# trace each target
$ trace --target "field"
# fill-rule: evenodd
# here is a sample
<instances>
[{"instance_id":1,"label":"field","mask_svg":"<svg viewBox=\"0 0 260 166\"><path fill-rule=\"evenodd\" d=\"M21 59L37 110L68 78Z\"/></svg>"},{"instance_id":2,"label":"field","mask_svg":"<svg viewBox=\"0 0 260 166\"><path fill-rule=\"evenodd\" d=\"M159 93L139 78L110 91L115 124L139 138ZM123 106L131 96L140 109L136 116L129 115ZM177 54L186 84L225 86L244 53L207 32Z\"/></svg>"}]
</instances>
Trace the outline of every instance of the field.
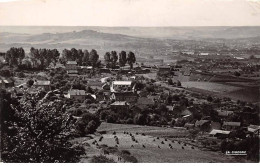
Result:
<instances>
[{"instance_id":1,"label":"field","mask_svg":"<svg viewBox=\"0 0 260 166\"><path fill-rule=\"evenodd\" d=\"M190 81L188 82L182 82L182 86L192 91L196 91L204 94L213 95L220 97L228 97L234 100L238 100L250 102L258 102L260 97L259 92L259 86L251 85L250 85L247 83L241 83L237 84L231 83L233 84L227 83L223 83L203 82L196 82Z\"/></svg>"},{"instance_id":2,"label":"field","mask_svg":"<svg viewBox=\"0 0 260 166\"><path fill-rule=\"evenodd\" d=\"M182 86L186 88L192 88L192 87L205 90L219 93L228 92L229 92L241 89L242 88L238 87L227 85L217 83L209 82L200 82L190 81L188 82L182 82Z\"/></svg>"},{"instance_id":3,"label":"field","mask_svg":"<svg viewBox=\"0 0 260 166\"><path fill-rule=\"evenodd\" d=\"M203 151L197 148L187 144L187 145L182 142L174 141L173 136L182 136L187 134L187 131L184 129L179 129L145 126L132 125L118 124L102 123L100 127L98 128L98 132L106 132L105 134L99 134L91 135L92 138L81 138L77 139L78 143L81 139L81 142L90 144L84 149L88 150L87 155L82 158L81 162L86 162L90 161L91 157L95 155L100 155L100 150L93 143L95 139L99 145L107 145L111 147L119 146L118 147L119 150L127 150L137 158L138 162L149 163L163 163L186 162L207 162L205 163L214 162L239 162L231 156L226 156L220 153L208 151ZM109 154L108 158L112 158L113 160L118 162L116 156L110 155ZM131 132L137 142L133 141L130 135ZM120 143L118 145L115 140L116 135ZM102 135L103 137L102 141L98 141L101 136ZM172 148L168 145L171 144Z\"/></svg>"}]
</instances>

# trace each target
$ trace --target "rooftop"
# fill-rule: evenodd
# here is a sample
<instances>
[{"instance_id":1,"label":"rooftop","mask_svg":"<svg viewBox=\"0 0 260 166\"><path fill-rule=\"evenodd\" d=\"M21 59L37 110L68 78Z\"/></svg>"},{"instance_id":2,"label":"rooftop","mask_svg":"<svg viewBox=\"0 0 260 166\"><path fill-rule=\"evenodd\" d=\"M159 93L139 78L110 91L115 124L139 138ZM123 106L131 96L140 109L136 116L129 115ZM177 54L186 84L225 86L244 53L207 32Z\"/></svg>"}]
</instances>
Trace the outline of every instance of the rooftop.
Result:
<instances>
[{"instance_id":1,"label":"rooftop","mask_svg":"<svg viewBox=\"0 0 260 166\"><path fill-rule=\"evenodd\" d=\"M241 124L241 122L225 122L224 121L223 126L240 126Z\"/></svg>"},{"instance_id":2,"label":"rooftop","mask_svg":"<svg viewBox=\"0 0 260 166\"><path fill-rule=\"evenodd\" d=\"M67 73L70 74L77 74L79 72L76 70L68 70Z\"/></svg>"},{"instance_id":3,"label":"rooftop","mask_svg":"<svg viewBox=\"0 0 260 166\"><path fill-rule=\"evenodd\" d=\"M138 96L132 92L115 92L113 93L116 97L121 96L129 96L127 97L132 96Z\"/></svg>"},{"instance_id":4,"label":"rooftop","mask_svg":"<svg viewBox=\"0 0 260 166\"><path fill-rule=\"evenodd\" d=\"M251 125L249 126L248 127L248 131L253 132L260 130L260 126L255 125Z\"/></svg>"},{"instance_id":5,"label":"rooftop","mask_svg":"<svg viewBox=\"0 0 260 166\"><path fill-rule=\"evenodd\" d=\"M230 132L231 131L218 130L214 129L208 134L212 135L219 134L227 134L227 136Z\"/></svg>"},{"instance_id":6,"label":"rooftop","mask_svg":"<svg viewBox=\"0 0 260 166\"><path fill-rule=\"evenodd\" d=\"M70 64L77 65L77 62L75 61L67 61L66 65L67 64Z\"/></svg>"},{"instance_id":7,"label":"rooftop","mask_svg":"<svg viewBox=\"0 0 260 166\"><path fill-rule=\"evenodd\" d=\"M116 106L120 106L129 105L126 101L116 101L110 105Z\"/></svg>"},{"instance_id":8,"label":"rooftop","mask_svg":"<svg viewBox=\"0 0 260 166\"><path fill-rule=\"evenodd\" d=\"M34 84L34 85L39 86L45 86L50 85L50 81L36 81Z\"/></svg>"},{"instance_id":9,"label":"rooftop","mask_svg":"<svg viewBox=\"0 0 260 166\"><path fill-rule=\"evenodd\" d=\"M116 85L131 85L132 83L132 81L113 81L113 84Z\"/></svg>"},{"instance_id":10,"label":"rooftop","mask_svg":"<svg viewBox=\"0 0 260 166\"><path fill-rule=\"evenodd\" d=\"M76 96L81 96L86 95L86 94L85 90L71 89L73 90L68 91L68 94Z\"/></svg>"},{"instance_id":11,"label":"rooftop","mask_svg":"<svg viewBox=\"0 0 260 166\"><path fill-rule=\"evenodd\" d=\"M235 112L231 111L217 110L219 116L230 116L228 115L235 114L233 113Z\"/></svg>"},{"instance_id":12,"label":"rooftop","mask_svg":"<svg viewBox=\"0 0 260 166\"><path fill-rule=\"evenodd\" d=\"M210 120L197 120L195 124L196 128L197 126L201 126L207 123L210 123Z\"/></svg>"}]
</instances>

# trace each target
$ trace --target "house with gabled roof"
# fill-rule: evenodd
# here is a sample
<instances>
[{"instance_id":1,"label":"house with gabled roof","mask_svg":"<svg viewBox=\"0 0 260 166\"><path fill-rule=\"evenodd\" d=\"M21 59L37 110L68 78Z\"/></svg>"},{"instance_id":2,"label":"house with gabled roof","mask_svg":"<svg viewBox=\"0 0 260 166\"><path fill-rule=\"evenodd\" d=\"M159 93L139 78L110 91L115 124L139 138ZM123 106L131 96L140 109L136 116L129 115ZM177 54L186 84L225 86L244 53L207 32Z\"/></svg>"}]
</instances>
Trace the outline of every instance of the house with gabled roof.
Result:
<instances>
[{"instance_id":1,"label":"house with gabled roof","mask_svg":"<svg viewBox=\"0 0 260 166\"><path fill-rule=\"evenodd\" d=\"M252 133L253 134L258 136L259 138L260 134L260 126L256 125L249 125L247 128L248 132Z\"/></svg>"},{"instance_id":2,"label":"house with gabled roof","mask_svg":"<svg viewBox=\"0 0 260 166\"><path fill-rule=\"evenodd\" d=\"M75 61L67 61L66 64L66 69L69 70L76 70L77 68L77 62Z\"/></svg>"},{"instance_id":3,"label":"house with gabled roof","mask_svg":"<svg viewBox=\"0 0 260 166\"><path fill-rule=\"evenodd\" d=\"M221 130L214 129L208 134L213 137L223 138L227 138L229 136L230 132L231 131Z\"/></svg>"},{"instance_id":4,"label":"house with gabled roof","mask_svg":"<svg viewBox=\"0 0 260 166\"><path fill-rule=\"evenodd\" d=\"M85 91L85 90L72 89L68 91L68 98L75 100L79 100L78 101L82 102L86 99L86 95L87 95Z\"/></svg>"},{"instance_id":5,"label":"house with gabled roof","mask_svg":"<svg viewBox=\"0 0 260 166\"><path fill-rule=\"evenodd\" d=\"M222 126L223 129L231 131L232 130L236 130L240 128L241 124L241 122L224 122Z\"/></svg>"},{"instance_id":6,"label":"house with gabled roof","mask_svg":"<svg viewBox=\"0 0 260 166\"><path fill-rule=\"evenodd\" d=\"M192 115L192 112L190 110L186 109L182 111L181 110L180 116L183 116Z\"/></svg>"},{"instance_id":7,"label":"house with gabled roof","mask_svg":"<svg viewBox=\"0 0 260 166\"><path fill-rule=\"evenodd\" d=\"M33 85L37 88L41 88L46 91L50 91L51 90L51 86L49 85L51 85L50 81L46 80L42 81L44 80L36 80Z\"/></svg>"},{"instance_id":8,"label":"house with gabled roof","mask_svg":"<svg viewBox=\"0 0 260 166\"><path fill-rule=\"evenodd\" d=\"M115 101L114 103L110 104L111 108L114 109L121 109L128 110L130 104L128 102L124 101Z\"/></svg>"},{"instance_id":9,"label":"house with gabled roof","mask_svg":"<svg viewBox=\"0 0 260 166\"><path fill-rule=\"evenodd\" d=\"M14 80L11 78L0 77L0 87L6 88L11 87L15 86L14 85Z\"/></svg>"},{"instance_id":10,"label":"house with gabled roof","mask_svg":"<svg viewBox=\"0 0 260 166\"><path fill-rule=\"evenodd\" d=\"M217 110L218 116L223 117L227 117L234 114L234 113L235 112L231 111Z\"/></svg>"},{"instance_id":11,"label":"house with gabled roof","mask_svg":"<svg viewBox=\"0 0 260 166\"><path fill-rule=\"evenodd\" d=\"M111 100L120 101L128 101L126 102L131 103L136 102L138 97L135 93L131 92L114 92L113 94L112 92L111 99Z\"/></svg>"},{"instance_id":12,"label":"house with gabled roof","mask_svg":"<svg viewBox=\"0 0 260 166\"><path fill-rule=\"evenodd\" d=\"M130 81L112 81L111 86L110 88L111 92L119 92L123 91L128 92L126 91L130 92L128 91L132 92L130 91L134 92L135 88L136 87L131 84L134 82Z\"/></svg>"}]
</instances>

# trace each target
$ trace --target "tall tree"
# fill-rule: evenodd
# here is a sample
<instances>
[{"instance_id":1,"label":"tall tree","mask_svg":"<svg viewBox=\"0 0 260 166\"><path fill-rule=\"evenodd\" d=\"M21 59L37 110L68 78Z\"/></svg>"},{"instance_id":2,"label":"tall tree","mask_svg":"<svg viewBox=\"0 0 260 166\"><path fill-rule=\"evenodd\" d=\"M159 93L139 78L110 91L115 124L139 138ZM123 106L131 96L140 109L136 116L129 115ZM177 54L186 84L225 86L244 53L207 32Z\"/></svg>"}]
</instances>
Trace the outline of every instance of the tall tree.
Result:
<instances>
[{"instance_id":1,"label":"tall tree","mask_svg":"<svg viewBox=\"0 0 260 166\"><path fill-rule=\"evenodd\" d=\"M22 60L23 60L25 56L25 52L24 52L23 48L19 47L21 48L15 48L13 47L9 49L6 53L5 59L10 66L17 66L22 64Z\"/></svg>"},{"instance_id":2,"label":"tall tree","mask_svg":"<svg viewBox=\"0 0 260 166\"><path fill-rule=\"evenodd\" d=\"M107 67L110 67L111 60L111 56L110 52L106 52L104 56L104 59Z\"/></svg>"},{"instance_id":3,"label":"tall tree","mask_svg":"<svg viewBox=\"0 0 260 166\"><path fill-rule=\"evenodd\" d=\"M112 66L114 67L115 66L118 59L117 52L115 51L111 51L111 56Z\"/></svg>"},{"instance_id":4,"label":"tall tree","mask_svg":"<svg viewBox=\"0 0 260 166\"><path fill-rule=\"evenodd\" d=\"M78 57L78 51L74 48L72 48L71 51L71 57L68 59L74 61L78 59L79 55Z\"/></svg>"},{"instance_id":5,"label":"tall tree","mask_svg":"<svg viewBox=\"0 0 260 166\"><path fill-rule=\"evenodd\" d=\"M121 51L119 54L119 64L122 68L123 65L124 67L127 61L126 52L125 51Z\"/></svg>"},{"instance_id":6,"label":"tall tree","mask_svg":"<svg viewBox=\"0 0 260 166\"><path fill-rule=\"evenodd\" d=\"M45 49L39 49L39 57L38 57L40 61L40 68L45 68L43 67L47 66L45 62L45 60L46 60L48 55L47 54L47 49L43 48Z\"/></svg>"},{"instance_id":7,"label":"tall tree","mask_svg":"<svg viewBox=\"0 0 260 166\"><path fill-rule=\"evenodd\" d=\"M77 53L78 56L76 60L79 65L82 65L82 61L84 54L82 50L83 49L79 49L78 48Z\"/></svg>"},{"instance_id":8,"label":"tall tree","mask_svg":"<svg viewBox=\"0 0 260 166\"><path fill-rule=\"evenodd\" d=\"M51 49L52 54L52 58L54 63L55 66L59 58L60 54L58 50L57 49L53 49L52 51Z\"/></svg>"},{"instance_id":9,"label":"tall tree","mask_svg":"<svg viewBox=\"0 0 260 166\"><path fill-rule=\"evenodd\" d=\"M94 69L94 67L96 67L99 57L99 55L98 55L96 50L94 49L92 49L90 53L90 55L89 59Z\"/></svg>"},{"instance_id":10,"label":"tall tree","mask_svg":"<svg viewBox=\"0 0 260 166\"><path fill-rule=\"evenodd\" d=\"M82 60L82 64L86 66L87 65L89 64L89 54L88 50L84 50L84 54Z\"/></svg>"},{"instance_id":11,"label":"tall tree","mask_svg":"<svg viewBox=\"0 0 260 166\"><path fill-rule=\"evenodd\" d=\"M18 49L18 65L21 65L22 64L22 60L23 60L25 56L25 52L23 48L21 47L19 48Z\"/></svg>"},{"instance_id":12,"label":"tall tree","mask_svg":"<svg viewBox=\"0 0 260 166\"><path fill-rule=\"evenodd\" d=\"M135 54L134 53L130 51L128 54L127 61L130 66L131 69L133 69L133 63L137 62L136 61Z\"/></svg>"},{"instance_id":13,"label":"tall tree","mask_svg":"<svg viewBox=\"0 0 260 166\"><path fill-rule=\"evenodd\" d=\"M64 64L68 61L70 60L71 55L71 51L66 49L65 48L62 52L62 57L61 55L60 61L63 65Z\"/></svg>"},{"instance_id":14,"label":"tall tree","mask_svg":"<svg viewBox=\"0 0 260 166\"><path fill-rule=\"evenodd\" d=\"M38 61L40 57L40 55L39 50L34 48L35 47L31 47L29 55L30 55L30 58L32 62L32 67L34 68L38 68L39 66Z\"/></svg>"}]
</instances>

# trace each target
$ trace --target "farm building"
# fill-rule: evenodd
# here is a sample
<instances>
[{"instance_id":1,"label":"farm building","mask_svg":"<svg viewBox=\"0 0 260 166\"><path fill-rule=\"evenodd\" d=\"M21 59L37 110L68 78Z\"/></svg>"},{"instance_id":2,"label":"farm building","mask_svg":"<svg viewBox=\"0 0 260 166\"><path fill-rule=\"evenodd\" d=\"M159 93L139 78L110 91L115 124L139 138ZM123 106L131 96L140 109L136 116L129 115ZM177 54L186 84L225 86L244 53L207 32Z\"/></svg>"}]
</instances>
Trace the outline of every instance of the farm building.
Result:
<instances>
[{"instance_id":1,"label":"farm building","mask_svg":"<svg viewBox=\"0 0 260 166\"><path fill-rule=\"evenodd\" d=\"M66 65L66 69L69 70L76 70L77 68L77 62L75 61L67 61Z\"/></svg>"},{"instance_id":2,"label":"farm building","mask_svg":"<svg viewBox=\"0 0 260 166\"><path fill-rule=\"evenodd\" d=\"M169 111L173 111L174 109L175 108L171 105L167 105L166 107L168 110Z\"/></svg>"},{"instance_id":3,"label":"farm building","mask_svg":"<svg viewBox=\"0 0 260 166\"><path fill-rule=\"evenodd\" d=\"M6 88L11 87L15 86L14 85L14 80L10 78L5 78L1 77L0 80L0 87Z\"/></svg>"},{"instance_id":4,"label":"farm building","mask_svg":"<svg viewBox=\"0 0 260 166\"><path fill-rule=\"evenodd\" d=\"M135 86L132 86L132 81L113 81L110 88L111 92L124 91L133 91L135 90Z\"/></svg>"},{"instance_id":5,"label":"farm building","mask_svg":"<svg viewBox=\"0 0 260 166\"><path fill-rule=\"evenodd\" d=\"M46 91L50 91L51 89L50 85L50 81L46 81L36 80L34 83L34 85L37 89L39 87Z\"/></svg>"},{"instance_id":6,"label":"farm building","mask_svg":"<svg viewBox=\"0 0 260 166\"><path fill-rule=\"evenodd\" d=\"M67 70L67 74L70 75L68 76L74 78L79 77L78 72L77 70Z\"/></svg>"},{"instance_id":7,"label":"farm building","mask_svg":"<svg viewBox=\"0 0 260 166\"><path fill-rule=\"evenodd\" d=\"M112 109L123 109L127 110L128 109L130 104L125 101L116 101L110 105Z\"/></svg>"},{"instance_id":8,"label":"farm building","mask_svg":"<svg viewBox=\"0 0 260 166\"><path fill-rule=\"evenodd\" d=\"M83 102L86 98L86 94L85 90L71 89L73 90L68 91L68 98L80 101L81 102Z\"/></svg>"},{"instance_id":9,"label":"farm building","mask_svg":"<svg viewBox=\"0 0 260 166\"><path fill-rule=\"evenodd\" d=\"M260 126L256 125L249 125L247 128L248 131L258 136L259 138L260 134Z\"/></svg>"},{"instance_id":10,"label":"farm building","mask_svg":"<svg viewBox=\"0 0 260 166\"><path fill-rule=\"evenodd\" d=\"M192 115L191 111L188 110L188 109L184 109L186 110L181 111L180 116L183 116Z\"/></svg>"},{"instance_id":11,"label":"farm building","mask_svg":"<svg viewBox=\"0 0 260 166\"><path fill-rule=\"evenodd\" d=\"M170 72L171 71L171 67L169 66L159 66L158 69L159 72Z\"/></svg>"},{"instance_id":12,"label":"farm building","mask_svg":"<svg viewBox=\"0 0 260 166\"><path fill-rule=\"evenodd\" d=\"M191 129L195 127L196 126L192 123L185 123L184 127L187 129Z\"/></svg>"},{"instance_id":13,"label":"farm building","mask_svg":"<svg viewBox=\"0 0 260 166\"><path fill-rule=\"evenodd\" d=\"M220 130L213 129L209 134L210 136L214 137L223 138L227 138L230 133L230 131Z\"/></svg>"},{"instance_id":14,"label":"farm building","mask_svg":"<svg viewBox=\"0 0 260 166\"><path fill-rule=\"evenodd\" d=\"M218 116L223 117L227 117L234 114L234 113L235 112L231 111L217 110Z\"/></svg>"},{"instance_id":15,"label":"farm building","mask_svg":"<svg viewBox=\"0 0 260 166\"><path fill-rule=\"evenodd\" d=\"M241 122L224 122L222 126L223 129L231 131L229 130L235 130L240 128L241 124Z\"/></svg>"},{"instance_id":16,"label":"farm building","mask_svg":"<svg viewBox=\"0 0 260 166\"><path fill-rule=\"evenodd\" d=\"M130 103L132 102L136 102L136 101L138 97L137 95L132 92L116 92L111 95L111 100L120 101L126 101Z\"/></svg>"},{"instance_id":17,"label":"farm building","mask_svg":"<svg viewBox=\"0 0 260 166\"><path fill-rule=\"evenodd\" d=\"M59 69L65 69L65 66L63 64L57 63L55 66L56 70L57 69L61 68Z\"/></svg>"}]
</instances>

